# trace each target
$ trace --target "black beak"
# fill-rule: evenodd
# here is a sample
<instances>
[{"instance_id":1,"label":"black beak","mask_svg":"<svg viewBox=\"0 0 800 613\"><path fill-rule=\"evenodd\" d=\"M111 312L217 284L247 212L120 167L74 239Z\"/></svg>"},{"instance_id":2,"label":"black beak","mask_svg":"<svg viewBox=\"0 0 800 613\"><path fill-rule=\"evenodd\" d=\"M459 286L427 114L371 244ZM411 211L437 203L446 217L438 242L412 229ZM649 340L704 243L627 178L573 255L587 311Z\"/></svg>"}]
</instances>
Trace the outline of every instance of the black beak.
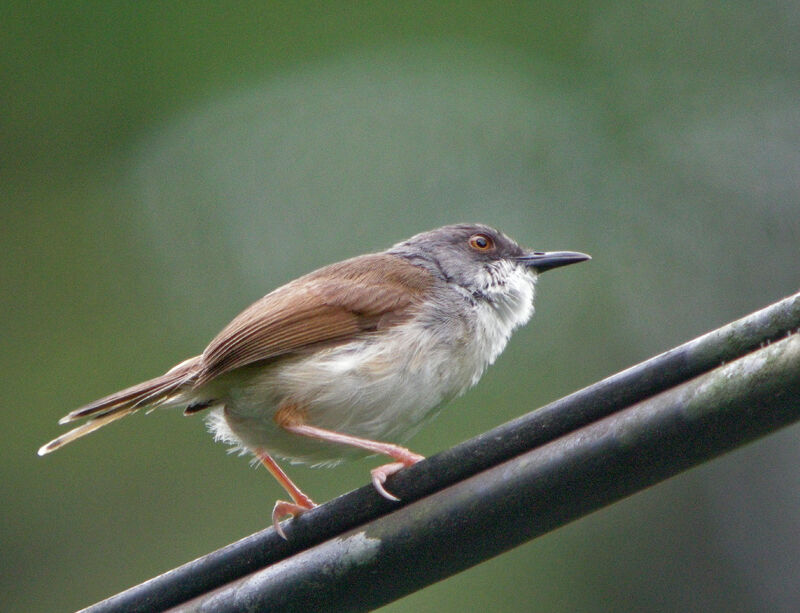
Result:
<instances>
[{"instance_id":1,"label":"black beak","mask_svg":"<svg viewBox=\"0 0 800 613\"><path fill-rule=\"evenodd\" d=\"M590 256L584 253L567 251L558 251L556 252L536 252L528 253L518 257L517 261L533 269L538 273L555 268L592 259Z\"/></svg>"}]
</instances>

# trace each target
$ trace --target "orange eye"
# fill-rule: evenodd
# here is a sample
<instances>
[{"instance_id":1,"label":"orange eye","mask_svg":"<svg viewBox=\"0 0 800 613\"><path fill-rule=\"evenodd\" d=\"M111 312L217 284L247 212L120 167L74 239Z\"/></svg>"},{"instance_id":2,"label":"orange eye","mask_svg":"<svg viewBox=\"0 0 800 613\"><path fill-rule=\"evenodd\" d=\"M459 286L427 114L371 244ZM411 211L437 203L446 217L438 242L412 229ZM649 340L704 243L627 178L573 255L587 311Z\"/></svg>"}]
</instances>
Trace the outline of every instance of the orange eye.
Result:
<instances>
[{"instance_id":1,"label":"orange eye","mask_svg":"<svg viewBox=\"0 0 800 613\"><path fill-rule=\"evenodd\" d=\"M483 234L476 234L471 236L469 240L469 245L474 249L481 251L487 251L493 248L494 244L493 240L489 237Z\"/></svg>"}]
</instances>

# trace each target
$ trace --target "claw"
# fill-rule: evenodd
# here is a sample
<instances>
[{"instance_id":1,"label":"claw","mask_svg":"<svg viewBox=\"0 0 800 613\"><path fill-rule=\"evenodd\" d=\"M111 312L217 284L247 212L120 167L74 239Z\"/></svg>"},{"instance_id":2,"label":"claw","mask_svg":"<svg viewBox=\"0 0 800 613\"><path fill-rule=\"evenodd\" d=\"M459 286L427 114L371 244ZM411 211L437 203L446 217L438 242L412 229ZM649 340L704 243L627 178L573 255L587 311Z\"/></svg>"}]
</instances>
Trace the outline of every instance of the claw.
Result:
<instances>
[{"instance_id":1,"label":"claw","mask_svg":"<svg viewBox=\"0 0 800 613\"><path fill-rule=\"evenodd\" d=\"M273 508L272 517L273 526L275 530L284 540L288 539L280 523L281 519L287 516L294 517L317 506L309 500L310 506L303 506L299 504L278 500Z\"/></svg>"},{"instance_id":2,"label":"claw","mask_svg":"<svg viewBox=\"0 0 800 613\"><path fill-rule=\"evenodd\" d=\"M392 501L398 502L401 500L392 494L384 487L387 477L401 470L405 465L399 462L397 462L380 466L371 470L372 482L376 490L385 498Z\"/></svg>"},{"instance_id":3,"label":"claw","mask_svg":"<svg viewBox=\"0 0 800 613\"><path fill-rule=\"evenodd\" d=\"M384 486L387 478L396 473L407 466L410 466L424 459L424 457L404 449L405 453L402 458L396 458L402 460L400 461L380 466L371 470L373 487L385 498L399 503L400 499L389 492Z\"/></svg>"}]
</instances>

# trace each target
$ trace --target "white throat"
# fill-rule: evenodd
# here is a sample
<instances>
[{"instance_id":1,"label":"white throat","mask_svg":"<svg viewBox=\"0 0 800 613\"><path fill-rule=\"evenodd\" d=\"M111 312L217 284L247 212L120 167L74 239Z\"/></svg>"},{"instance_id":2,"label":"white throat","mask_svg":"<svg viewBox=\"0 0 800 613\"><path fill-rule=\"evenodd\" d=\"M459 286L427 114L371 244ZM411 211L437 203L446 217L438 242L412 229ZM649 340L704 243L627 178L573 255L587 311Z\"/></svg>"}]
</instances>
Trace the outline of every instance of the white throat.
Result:
<instances>
[{"instance_id":1,"label":"white throat","mask_svg":"<svg viewBox=\"0 0 800 613\"><path fill-rule=\"evenodd\" d=\"M537 275L523 266L506 261L499 261L490 269L486 270L479 286L485 298L478 301L476 311L477 318L476 331L478 349L485 358L487 366L493 363L505 347L513 331L527 322L533 314L534 310L533 302Z\"/></svg>"}]
</instances>

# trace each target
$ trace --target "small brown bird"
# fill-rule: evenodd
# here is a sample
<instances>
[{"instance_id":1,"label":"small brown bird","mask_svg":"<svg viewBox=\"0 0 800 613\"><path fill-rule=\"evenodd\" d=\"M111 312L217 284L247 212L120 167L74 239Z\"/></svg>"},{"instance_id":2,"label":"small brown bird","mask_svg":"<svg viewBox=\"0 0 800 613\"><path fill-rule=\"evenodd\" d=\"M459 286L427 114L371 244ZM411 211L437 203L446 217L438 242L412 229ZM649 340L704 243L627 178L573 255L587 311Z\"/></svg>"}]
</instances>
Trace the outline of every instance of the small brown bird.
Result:
<instances>
[{"instance_id":1,"label":"small brown bird","mask_svg":"<svg viewBox=\"0 0 800 613\"><path fill-rule=\"evenodd\" d=\"M215 439L253 453L284 487L293 501L277 501L272 516L276 530L283 535L279 520L316 506L288 477L272 457L314 465L335 464L348 455L382 454L394 460L371 471L373 485L387 499L398 500L383 486L388 476L424 458L395 443L405 441L446 403L475 384L503 350L513 330L527 322L532 315L535 282L540 272L591 258L579 252L528 252L502 233L484 225L460 223L416 235L382 252L360 256L321 268L276 289L247 308L215 337L202 354L186 360L162 375L96 401L69 413L59 423L68 423L86 417L88 421L41 447L38 455L44 455L107 424L139 410L178 407L187 415L204 411Z\"/></svg>"}]
</instances>

